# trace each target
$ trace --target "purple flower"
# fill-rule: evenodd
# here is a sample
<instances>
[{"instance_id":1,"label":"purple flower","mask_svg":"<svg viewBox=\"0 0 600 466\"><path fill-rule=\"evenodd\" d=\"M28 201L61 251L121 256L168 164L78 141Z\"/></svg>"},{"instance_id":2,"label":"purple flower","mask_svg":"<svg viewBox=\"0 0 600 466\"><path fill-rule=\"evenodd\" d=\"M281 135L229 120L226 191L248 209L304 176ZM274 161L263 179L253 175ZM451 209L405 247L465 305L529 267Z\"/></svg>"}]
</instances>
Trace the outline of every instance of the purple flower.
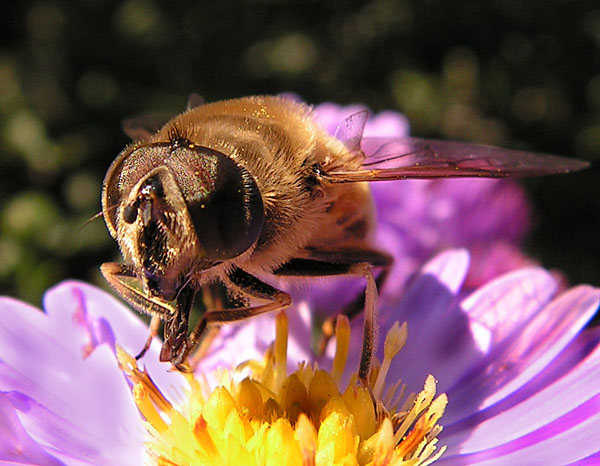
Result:
<instances>
[{"instance_id":1,"label":"purple flower","mask_svg":"<svg viewBox=\"0 0 600 466\"><path fill-rule=\"evenodd\" d=\"M410 376L418 378L419 371L414 363L417 359L431 370L439 380L439 390L446 392L450 400L445 417L445 430L439 441L449 446L441 464L473 464L494 458L498 464L568 464L600 451L600 444L589 440L600 433L600 393L595 375L600 364L600 332L596 329L582 330L597 310L600 297L599 289L581 285L555 297L557 284L549 273L538 268L520 270L499 278L457 303L456 296L467 269L466 256L460 253L449 253L438 258L424 268L424 272L412 283L400 305L394 308L396 318L408 320L410 343L394 362L397 371L409 369ZM383 308L382 321L394 318ZM431 287L431 275L437 277L436 292Z\"/></svg>"},{"instance_id":2,"label":"purple flower","mask_svg":"<svg viewBox=\"0 0 600 466\"><path fill-rule=\"evenodd\" d=\"M400 299L381 299L382 336L396 320L408 322L408 341L390 366L386 386L391 386L401 378L409 391L419 391L428 373L434 374L438 382L438 392L445 392L449 400L438 443L449 448L439 461L443 464L472 464L493 459L499 464L568 464L599 453L600 445L592 440L600 431L600 391L597 382L600 359L600 332L596 329L582 330L600 302L600 290L582 285L554 297L557 284L549 273L539 268L523 269L500 277L463 299L458 297L468 269L468 254L463 250L445 252L426 264L408 285ZM108 294L82 283L66 282L50 290L45 297L45 313L10 298L0 299L0 397L2 409L0 460L36 464L139 464L144 456L144 428L128 384L116 362L114 351L115 340L133 355L140 349L147 335L147 326ZM206 375L217 362L230 368L262 351L262 347L273 340L273 316L265 316L225 330L228 335L217 344L199 369ZM158 362L158 341L142 360L154 382L171 402L181 399L183 377ZM307 334L301 342L290 341L288 353L293 363L311 356L306 348ZM308 314L305 302L289 312L290 328ZM355 369L358 358L359 345L350 345L347 370ZM319 361L324 368L332 363L327 355ZM360 335L359 318L352 331Z\"/></svg>"}]
</instances>

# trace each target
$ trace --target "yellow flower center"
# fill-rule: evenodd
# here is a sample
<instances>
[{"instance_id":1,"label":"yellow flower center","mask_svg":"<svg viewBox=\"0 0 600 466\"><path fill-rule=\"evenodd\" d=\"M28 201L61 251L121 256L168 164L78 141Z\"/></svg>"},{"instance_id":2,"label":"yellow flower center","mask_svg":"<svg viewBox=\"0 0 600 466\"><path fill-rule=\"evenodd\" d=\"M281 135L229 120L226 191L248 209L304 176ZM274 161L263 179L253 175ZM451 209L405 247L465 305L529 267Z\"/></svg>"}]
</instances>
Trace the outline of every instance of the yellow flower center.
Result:
<instances>
[{"instance_id":1,"label":"yellow flower center","mask_svg":"<svg viewBox=\"0 0 600 466\"><path fill-rule=\"evenodd\" d=\"M262 361L249 361L237 367L233 372L222 372L220 385L211 391L207 382L186 373L189 389L184 404L175 406L164 397L146 372L139 369L135 360L119 348L118 355L121 367L132 382L135 400L149 434L146 446L151 463L162 465L299 465L427 465L439 458L446 448L437 449L437 436L442 428L437 424L448 402L445 393L435 398L435 379L429 375L420 394L402 397L403 387L399 381L387 388L385 382L390 363L406 341L406 325L395 324L386 336L383 362L372 370L369 386L361 386L354 374L345 390L339 389L346 362L350 337L350 328L347 318L340 317L336 326L336 351L331 372L324 371L315 364L300 363L294 373L287 375L287 319L283 313L277 317L275 342ZM243 370L251 374L239 382L234 381Z\"/></svg>"}]
</instances>

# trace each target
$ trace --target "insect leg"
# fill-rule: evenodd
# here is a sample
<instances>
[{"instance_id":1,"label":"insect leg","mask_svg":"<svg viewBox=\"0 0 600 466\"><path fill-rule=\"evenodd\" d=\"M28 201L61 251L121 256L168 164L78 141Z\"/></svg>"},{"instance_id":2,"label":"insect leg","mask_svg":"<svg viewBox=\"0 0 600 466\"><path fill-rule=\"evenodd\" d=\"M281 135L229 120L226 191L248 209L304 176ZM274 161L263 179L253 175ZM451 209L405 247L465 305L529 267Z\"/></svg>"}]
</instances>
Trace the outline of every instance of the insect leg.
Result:
<instances>
[{"instance_id":1,"label":"insect leg","mask_svg":"<svg viewBox=\"0 0 600 466\"><path fill-rule=\"evenodd\" d=\"M213 326L206 331L198 341L193 351L188 358L188 362L192 373L200 362L209 352L211 344L220 332L220 326ZM215 282L210 284L206 285L201 288L201 299L203 306L203 313L210 309L221 309L225 307L224 300L225 300L223 284L219 282Z\"/></svg>"},{"instance_id":2,"label":"insect leg","mask_svg":"<svg viewBox=\"0 0 600 466\"><path fill-rule=\"evenodd\" d=\"M328 342L334 334L335 325L339 314L327 317L321 325L321 329L323 333L317 347L320 355L324 353ZM341 313L351 319L352 319L365 310L365 293L361 292L353 301L346 305ZM375 278L377 290L380 290L386 281L389 274L389 266L382 266L382 269Z\"/></svg>"},{"instance_id":3,"label":"insect leg","mask_svg":"<svg viewBox=\"0 0 600 466\"><path fill-rule=\"evenodd\" d=\"M103 263L100 269L102 274L107 281L113 288L123 299L134 307L137 311L159 317L166 320L172 317L175 313L175 308L168 302L154 296L148 296L141 290L136 288L130 283L131 279L138 279L132 267L126 264L114 263Z\"/></svg>"},{"instance_id":4,"label":"insect leg","mask_svg":"<svg viewBox=\"0 0 600 466\"><path fill-rule=\"evenodd\" d=\"M136 355L135 359L138 360L142 358L150 347L153 339L156 335L157 337L161 321L160 317L156 315L151 317L150 328L150 332L144 345L141 351Z\"/></svg>"},{"instance_id":5,"label":"insect leg","mask_svg":"<svg viewBox=\"0 0 600 466\"><path fill-rule=\"evenodd\" d=\"M185 361L187 356L194 346L188 337L189 317L196 293L196 289L190 286L186 286L179 291L176 301L176 306L177 312L169 319L165 320L164 327L164 340L160 354L160 361L169 361L178 369L185 372L190 370Z\"/></svg>"},{"instance_id":6,"label":"insect leg","mask_svg":"<svg viewBox=\"0 0 600 466\"><path fill-rule=\"evenodd\" d=\"M380 290L388 277L390 268L393 262L393 257L385 252L368 248L358 248L332 251L312 250L308 250L310 258L321 261L348 263L359 262L366 262L381 269L376 278L377 289ZM323 353L330 338L333 337L337 315L329 316L323 323L322 326L323 337L318 346L319 352ZM365 309L365 293L361 292L353 301L346 305L341 313L351 319L360 313Z\"/></svg>"},{"instance_id":7,"label":"insect leg","mask_svg":"<svg viewBox=\"0 0 600 466\"><path fill-rule=\"evenodd\" d=\"M101 267L101 272L107 281L124 300L132 305L137 311L152 315L150 327L150 333L142 349L135 358L138 359L142 358L150 347L153 338L157 335L161 320L169 321L177 314L176 309L173 305L156 297L145 295L142 290L135 287L130 283L132 279L138 279L132 267L126 264L114 263L104 263Z\"/></svg>"},{"instance_id":8,"label":"insect leg","mask_svg":"<svg viewBox=\"0 0 600 466\"><path fill-rule=\"evenodd\" d=\"M209 311L204 314L192 332L189 337L190 346L190 350L196 347L205 331L211 326L223 323L241 321L260 314L286 309L291 303L291 298L288 294L273 287L261 281L255 277L240 269L235 268L228 276L225 285L230 289L246 297L267 301L267 303L256 306L249 306Z\"/></svg>"},{"instance_id":9,"label":"insect leg","mask_svg":"<svg viewBox=\"0 0 600 466\"><path fill-rule=\"evenodd\" d=\"M328 251L307 251L311 258L293 259L274 271L275 275L296 276L363 275L367 282L364 294L358 299L351 303L344 313L350 317L355 315L361 310L357 307L362 304L365 311L365 318L361 358L359 369L359 377L365 384L369 375L371 362L376 342L377 320L377 310L376 306L378 281L382 283L388 273L385 269L380 280L376 281L373 274L373 267L379 266L388 268L392 261L390 256L382 252L365 248L357 248L348 250Z\"/></svg>"}]
</instances>

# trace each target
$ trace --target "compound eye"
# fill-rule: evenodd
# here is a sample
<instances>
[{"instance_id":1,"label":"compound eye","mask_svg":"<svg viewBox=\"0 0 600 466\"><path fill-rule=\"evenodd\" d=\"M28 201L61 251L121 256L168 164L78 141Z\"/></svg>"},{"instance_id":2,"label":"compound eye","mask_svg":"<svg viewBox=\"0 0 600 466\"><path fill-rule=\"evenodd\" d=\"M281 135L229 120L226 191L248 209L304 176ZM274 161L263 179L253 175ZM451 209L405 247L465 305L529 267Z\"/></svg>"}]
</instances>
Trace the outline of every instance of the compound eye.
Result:
<instances>
[{"instance_id":1,"label":"compound eye","mask_svg":"<svg viewBox=\"0 0 600 466\"><path fill-rule=\"evenodd\" d=\"M259 237L264 223L264 211L262 199L256 182L247 170L222 153L204 147L180 148L185 154L186 170L180 170L176 176L197 234L198 239L204 250L208 260L221 261L237 257L251 247ZM194 173L193 180L189 177L190 173Z\"/></svg>"}]
</instances>

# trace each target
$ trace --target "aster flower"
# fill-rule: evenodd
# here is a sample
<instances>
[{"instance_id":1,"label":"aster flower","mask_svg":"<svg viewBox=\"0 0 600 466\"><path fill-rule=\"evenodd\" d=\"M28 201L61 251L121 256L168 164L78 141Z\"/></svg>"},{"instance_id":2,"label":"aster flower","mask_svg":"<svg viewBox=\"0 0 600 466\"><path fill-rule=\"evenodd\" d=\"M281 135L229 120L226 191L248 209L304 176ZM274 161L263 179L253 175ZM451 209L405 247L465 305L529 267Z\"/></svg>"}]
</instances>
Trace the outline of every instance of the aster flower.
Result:
<instances>
[{"instance_id":1,"label":"aster flower","mask_svg":"<svg viewBox=\"0 0 600 466\"><path fill-rule=\"evenodd\" d=\"M117 363L115 341L131 355L141 348L148 328L113 298L89 285L69 281L47 292L44 313L7 297L0 300L0 385L3 414L0 460L37 464L140 464L149 447L159 442L185 450L187 442L200 442L200 450L210 453L214 447L223 448L222 432L236 433L252 445L297 445L302 459L320 445L346 453L373 450L355 447L375 433L373 444L389 453L395 448L393 415L378 423L351 403L332 401L325 413L335 415L322 435L311 421L328 418L300 414L328 406L310 391L310 382L319 374L321 399L343 398L357 364L357 351L341 331L337 349L317 362L326 372L316 371L314 358L299 369L293 343L287 347L287 367L280 323L276 345L272 347L276 316L256 317L215 348L200 368L207 376L215 360L233 359L228 374L215 374L220 385L170 371L167 364L158 363L158 345L154 344L142 362L146 373L121 354L121 365L132 380L126 380ZM407 321L409 334L402 350L391 358L383 340L378 353L384 359L373 374L387 373L383 387L374 380L371 387L388 412L402 412L401 405L390 403L390 393L422 394L410 399L426 399L422 412L405 432L410 435L421 418L433 434L420 437L432 459L446 445L440 464L473 464L491 459L499 464L544 464L567 464L599 453L600 446L589 439L600 432L600 395L595 378L600 362L600 332L582 329L599 304L600 290L581 285L553 298L556 284L552 276L542 269L525 269L500 277L461 301L458 297L469 264L466 251L451 251L431 260L410 283L400 301L382 301L382 335L390 334L391 322ZM240 361L239 352L232 357L231 348L245 347L244 360L255 351L258 356L238 369L253 379L231 377ZM256 432L247 416L251 411L271 422ZM315 403L303 410L289 407L303 405L302 386ZM445 398L434 394L446 392L449 402L444 416L439 420ZM293 370L302 384L290 389ZM371 425L369 432L357 435L357 426ZM266 353L259 349L266 339L270 344ZM292 325L300 313L288 312ZM367 396L358 406L370 406ZM427 374L433 374L438 381L436 386ZM333 454L326 447L321 455ZM165 437L156 436L161 427Z\"/></svg>"}]
</instances>

